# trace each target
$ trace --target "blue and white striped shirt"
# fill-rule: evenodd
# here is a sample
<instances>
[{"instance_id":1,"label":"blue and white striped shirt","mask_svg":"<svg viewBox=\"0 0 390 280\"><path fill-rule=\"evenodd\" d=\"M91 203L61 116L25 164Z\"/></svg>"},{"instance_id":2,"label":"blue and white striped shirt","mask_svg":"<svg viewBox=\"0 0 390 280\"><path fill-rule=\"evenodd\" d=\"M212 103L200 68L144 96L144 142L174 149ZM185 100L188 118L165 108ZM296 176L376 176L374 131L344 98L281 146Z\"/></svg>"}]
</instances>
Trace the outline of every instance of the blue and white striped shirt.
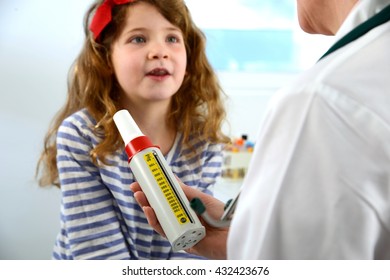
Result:
<instances>
[{"instance_id":1,"label":"blue and white striped shirt","mask_svg":"<svg viewBox=\"0 0 390 280\"><path fill-rule=\"evenodd\" d=\"M72 115L63 121L57 135L57 165L59 172L62 196L61 203L61 230L57 237L53 254L53 259L190 259L199 257L182 252L173 252L168 241L155 232L148 224L143 212L135 200L129 186L134 180L127 162L127 156L123 149L107 157L109 166L99 162L99 167L93 164L90 152L101 140L92 132L96 122L85 109ZM206 143L194 137L192 145L196 148L196 153L191 153L190 149L181 147L180 142L181 135L179 133L173 146L166 158L174 173L186 184L200 189L205 192L209 192L208 188L214 184L221 171L222 159L222 145Z\"/></svg>"}]
</instances>

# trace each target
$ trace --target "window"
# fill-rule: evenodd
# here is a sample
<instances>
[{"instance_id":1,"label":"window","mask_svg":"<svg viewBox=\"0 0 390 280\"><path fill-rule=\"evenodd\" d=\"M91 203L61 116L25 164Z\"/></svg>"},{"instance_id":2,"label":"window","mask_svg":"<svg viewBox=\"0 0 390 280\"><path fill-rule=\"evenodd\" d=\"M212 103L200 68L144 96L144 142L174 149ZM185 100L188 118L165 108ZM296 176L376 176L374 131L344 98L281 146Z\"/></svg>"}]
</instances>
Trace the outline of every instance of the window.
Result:
<instances>
[{"instance_id":1,"label":"window","mask_svg":"<svg viewBox=\"0 0 390 280\"><path fill-rule=\"evenodd\" d=\"M208 46L207 51L210 61L216 70L220 71L235 72L269 72L292 71L296 70L297 65L294 61L294 45L291 43L293 39L292 31L287 29L260 29L256 30L236 29L206 29L204 31L208 39Z\"/></svg>"},{"instance_id":2,"label":"window","mask_svg":"<svg viewBox=\"0 0 390 280\"><path fill-rule=\"evenodd\" d=\"M322 42L318 43L319 47L311 48L311 40L305 37L299 27L296 15L296 2L289 0L231 0L227 1L217 0L186 0L195 21L207 36L207 48L208 56L215 69L220 72L273 73L300 71L310 63L314 63L316 58L319 58L321 53L325 51Z\"/></svg>"}]
</instances>

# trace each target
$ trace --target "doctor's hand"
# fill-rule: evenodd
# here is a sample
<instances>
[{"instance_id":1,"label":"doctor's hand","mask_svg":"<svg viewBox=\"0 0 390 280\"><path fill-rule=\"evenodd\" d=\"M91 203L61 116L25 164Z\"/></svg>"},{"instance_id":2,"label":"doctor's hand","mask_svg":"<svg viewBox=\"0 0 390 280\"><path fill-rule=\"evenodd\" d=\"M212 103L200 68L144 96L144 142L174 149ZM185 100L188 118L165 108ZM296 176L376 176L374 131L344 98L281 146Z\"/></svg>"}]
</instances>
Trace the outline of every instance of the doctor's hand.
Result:
<instances>
[{"instance_id":1,"label":"doctor's hand","mask_svg":"<svg viewBox=\"0 0 390 280\"><path fill-rule=\"evenodd\" d=\"M186 252L212 259L226 259L226 251L227 237L229 228L216 228L209 225L200 217L200 220L206 229L206 236L193 247L185 250ZM214 219L218 219L222 216L224 209L224 203L210 195L204 193L198 190L185 185L179 180L181 186L189 201L196 197L201 199L206 208L209 215ZM130 189L133 191L136 201L142 208L150 225L151 225L156 232L165 237L166 236L153 210L150 206L145 195L137 182L130 184Z\"/></svg>"}]
</instances>

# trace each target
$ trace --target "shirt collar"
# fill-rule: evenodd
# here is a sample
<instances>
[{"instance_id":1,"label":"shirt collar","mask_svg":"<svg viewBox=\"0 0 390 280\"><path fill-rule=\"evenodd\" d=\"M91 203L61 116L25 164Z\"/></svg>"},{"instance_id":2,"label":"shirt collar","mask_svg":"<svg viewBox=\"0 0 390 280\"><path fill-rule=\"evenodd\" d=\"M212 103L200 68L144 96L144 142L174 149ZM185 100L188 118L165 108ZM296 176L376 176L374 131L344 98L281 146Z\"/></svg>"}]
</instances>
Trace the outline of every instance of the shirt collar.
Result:
<instances>
[{"instance_id":1,"label":"shirt collar","mask_svg":"<svg viewBox=\"0 0 390 280\"><path fill-rule=\"evenodd\" d=\"M363 22L369 19L388 5L390 4L390 0L359 0L353 8L351 12L341 26L335 37L336 41L339 39Z\"/></svg>"}]
</instances>

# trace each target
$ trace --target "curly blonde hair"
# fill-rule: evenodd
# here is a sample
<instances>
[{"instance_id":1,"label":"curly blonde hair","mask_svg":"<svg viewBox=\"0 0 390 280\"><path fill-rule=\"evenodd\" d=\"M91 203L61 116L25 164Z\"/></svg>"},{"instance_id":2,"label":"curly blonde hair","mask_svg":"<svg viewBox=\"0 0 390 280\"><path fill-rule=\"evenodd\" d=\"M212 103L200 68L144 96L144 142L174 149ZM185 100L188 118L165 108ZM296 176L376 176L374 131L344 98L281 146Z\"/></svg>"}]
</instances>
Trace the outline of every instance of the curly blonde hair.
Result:
<instances>
[{"instance_id":1,"label":"curly blonde hair","mask_svg":"<svg viewBox=\"0 0 390 280\"><path fill-rule=\"evenodd\" d=\"M173 95L170 112L167 118L168 123L176 127L183 135L183 144L188 142L190 135L195 134L199 138L215 143L226 143L230 140L222 131L222 125L226 115L224 105L224 94L214 71L207 58L205 48L206 40L202 31L194 24L189 11L183 0L138 0L131 3L114 6L112 10L112 20L101 33L98 41L94 40L88 26L97 8L101 5L103 1L97 1L88 9L84 21L84 28L86 37L83 48L70 70L68 80L68 93L66 103L56 115L44 139L44 147L37 166L37 176L41 186L55 185L59 187L59 181L56 160L56 137L59 127L64 119L81 109L85 107L97 122L94 131L100 135L104 135L101 142L91 151L91 156L96 165L98 157L104 164L106 156L116 151L123 146L119 133L112 119L114 114L120 109L119 96L120 89L115 76L111 70L111 46L123 29L126 16L129 9L138 2L145 2L153 5L170 22L181 29L183 34L187 56L187 73L182 84L177 93Z\"/></svg>"}]
</instances>

